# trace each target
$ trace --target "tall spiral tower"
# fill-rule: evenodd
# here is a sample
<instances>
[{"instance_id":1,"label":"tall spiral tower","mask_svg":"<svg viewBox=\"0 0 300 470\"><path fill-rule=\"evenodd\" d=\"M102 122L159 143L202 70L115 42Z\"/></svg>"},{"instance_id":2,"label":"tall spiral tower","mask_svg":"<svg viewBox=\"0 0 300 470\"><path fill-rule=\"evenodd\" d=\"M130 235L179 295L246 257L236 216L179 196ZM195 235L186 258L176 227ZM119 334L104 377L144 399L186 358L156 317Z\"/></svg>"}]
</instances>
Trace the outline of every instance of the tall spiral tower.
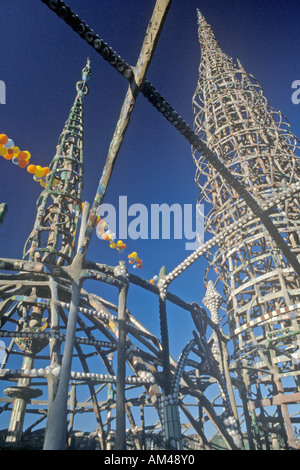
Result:
<instances>
[{"instance_id":1,"label":"tall spiral tower","mask_svg":"<svg viewBox=\"0 0 300 470\"><path fill-rule=\"evenodd\" d=\"M33 229L25 245L23 260L47 263L58 266L70 263L74 255L78 221L81 214L81 196L83 176L83 98L89 91L86 83L91 75L89 59L82 72L82 79L76 83L77 94L73 105L58 142L56 154L51 163L50 170L46 180L43 184L44 188L37 202L37 214ZM7 299L1 309L11 306L10 315L18 316L17 329L20 333L16 343L23 355L22 366L23 371L34 369L35 356L46 347L48 337L44 333L51 322L52 337L50 341L51 345L51 362L55 362L59 359L58 346L59 328L53 317L46 320L47 314L47 309L41 298L38 302L40 284L35 274L31 280L24 272L22 280L26 279L24 285L19 278L18 296ZM12 443L20 444L27 405L31 399L40 396L42 390L31 388L31 378L24 377L18 379L18 387L7 387L4 393L13 398L13 406L6 441ZM48 296L45 289L43 295ZM6 321L2 319L3 326Z\"/></svg>"},{"instance_id":2,"label":"tall spiral tower","mask_svg":"<svg viewBox=\"0 0 300 470\"><path fill-rule=\"evenodd\" d=\"M228 343L231 373L239 390L250 444L259 446L272 427L275 439L294 444L293 428L295 405L299 400L299 344L300 284L299 279L259 220L250 215L247 205L215 169L193 149L193 156L196 166L196 182L200 192L199 201L209 208L205 218L206 237L213 237L227 229L228 235L207 255L208 265L205 276L205 282L221 283L226 306L220 324L222 331L228 335ZM231 58L223 52L215 37L212 28L198 10L198 29L201 52L198 83L193 99L195 132L219 158L267 213L295 256L299 258L299 196L297 184L300 173L297 138L292 134L289 124L280 113L269 106L260 85L251 74L247 73L239 61L235 64Z\"/></svg>"}]
</instances>

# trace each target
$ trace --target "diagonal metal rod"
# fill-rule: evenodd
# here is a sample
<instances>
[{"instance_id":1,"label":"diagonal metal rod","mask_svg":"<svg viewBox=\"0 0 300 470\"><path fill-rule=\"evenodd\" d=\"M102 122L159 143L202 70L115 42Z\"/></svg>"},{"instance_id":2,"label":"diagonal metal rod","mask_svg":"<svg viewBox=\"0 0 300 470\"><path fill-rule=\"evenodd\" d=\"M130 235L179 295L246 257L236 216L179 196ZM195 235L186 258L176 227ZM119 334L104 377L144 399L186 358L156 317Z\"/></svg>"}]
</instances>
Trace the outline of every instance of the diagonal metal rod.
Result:
<instances>
[{"instance_id":1,"label":"diagonal metal rod","mask_svg":"<svg viewBox=\"0 0 300 470\"><path fill-rule=\"evenodd\" d=\"M222 176L226 181L239 195L246 203L254 214L259 218L274 241L283 254L294 269L298 276L300 276L300 265L296 257L291 251L270 218L267 212L263 210L257 202L249 193L241 183L232 175L230 171L194 132L193 130L171 106L147 79L143 81L140 91L148 100L184 137ZM109 46L81 19L61 0L40 0L44 3L60 17L107 61L127 79L132 80L134 73L133 69Z\"/></svg>"},{"instance_id":2,"label":"diagonal metal rod","mask_svg":"<svg viewBox=\"0 0 300 470\"><path fill-rule=\"evenodd\" d=\"M85 255L97 220L97 213L103 201L113 170L118 155L125 136L136 101L152 58L168 11L172 0L157 0L145 36L139 57L131 78L130 83L110 145L106 161L91 209L87 220L85 232L82 238L81 245L79 248L80 255Z\"/></svg>"}]
</instances>

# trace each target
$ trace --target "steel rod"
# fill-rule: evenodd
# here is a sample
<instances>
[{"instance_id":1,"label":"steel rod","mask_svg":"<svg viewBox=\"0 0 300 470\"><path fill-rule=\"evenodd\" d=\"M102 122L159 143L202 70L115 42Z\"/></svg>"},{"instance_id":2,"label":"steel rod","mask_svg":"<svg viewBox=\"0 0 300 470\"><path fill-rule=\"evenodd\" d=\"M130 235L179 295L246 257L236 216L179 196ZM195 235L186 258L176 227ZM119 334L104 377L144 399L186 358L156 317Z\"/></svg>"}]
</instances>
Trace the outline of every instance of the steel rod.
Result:
<instances>
[{"instance_id":1,"label":"steel rod","mask_svg":"<svg viewBox=\"0 0 300 470\"><path fill-rule=\"evenodd\" d=\"M81 280L72 280L72 295L70 309L68 319L65 346L57 392L50 409L48 415L45 438L44 445L44 450L64 450L66 446L67 416L67 405L69 382L72 362L75 339L77 320L77 315L80 296L81 284Z\"/></svg>"},{"instance_id":2,"label":"steel rod","mask_svg":"<svg viewBox=\"0 0 300 470\"><path fill-rule=\"evenodd\" d=\"M126 363L126 336L127 332L126 323L126 302L128 286L126 284L119 290L118 317L118 351L116 389L116 433L115 450L126 450L126 439L125 406L125 385Z\"/></svg>"},{"instance_id":3,"label":"steel rod","mask_svg":"<svg viewBox=\"0 0 300 470\"><path fill-rule=\"evenodd\" d=\"M137 63L130 80L130 83L110 145L106 161L98 186L97 190L86 225L86 229L81 243L80 252L85 254L87 250L91 236L97 220L97 213L104 199L113 170L115 164L127 130L136 101L152 59L153 55L172 0L157 0L146 32L145 37Z\"/></svg>"}]
</instances>

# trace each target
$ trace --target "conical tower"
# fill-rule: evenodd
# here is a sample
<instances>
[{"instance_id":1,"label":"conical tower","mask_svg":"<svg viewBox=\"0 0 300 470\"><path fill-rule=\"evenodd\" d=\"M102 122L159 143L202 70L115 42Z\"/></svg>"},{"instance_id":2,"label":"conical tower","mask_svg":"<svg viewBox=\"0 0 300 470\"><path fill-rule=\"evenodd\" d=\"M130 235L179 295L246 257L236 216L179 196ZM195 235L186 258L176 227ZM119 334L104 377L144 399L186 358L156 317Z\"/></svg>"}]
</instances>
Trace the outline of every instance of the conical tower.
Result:
<instances>
[{"instance_id":1,"label":"conical tower","mask_svg":"<svg viewBox=\"0 0 300 470\"><path fill-rule=\"evenodd\" d=\"M50 165L50 172L47 177L44 189L37 202L37 215L34 226L24 249L24 259L44 262L59 265L69 265L75 253L75 242L78 221L81 214L81 196L83 185L83 98L88 92L87 81L91 74L89 59L86 66L82 71L82 80L76 83L77 94L69 115L59 139L55 155Z\"/></svg>"},{"instance_id":2,"label":"conical tower","mask_svg":"<svg viewBox=\"0 0 300 470\"><path fill-rule=\"evenodd\" d=\"M293 421L294 404L299 402L299 369L297 358L299 344L300 284L299 279L259 220L250 215L247 205L206 160L193 151L193 155L196 166L196 182L200 190L199 203L205 202L210 211L205 218L206 236L215 236L228 229L229 234L208 257L209 264L205 277L206 284L209 280L221 281L226 300L226 310L219 327L229 336L230 372L235 375L243 405L250 445L254 445L251 436L257 437L258 447L272 426L277 439L294 446ZM201 55L198 84L193 99L193 105L195 117L194 128L197 133L268 214L295 256L299 257L299 189L297 183L300 173L297 140L292 133L289 124L280 113L269 106L260 85L251 74L246 72L239 61L235 64L231 58L223 52L215 37L212 28L198 10L198 26Z\"/></svg>"}]
</instances>

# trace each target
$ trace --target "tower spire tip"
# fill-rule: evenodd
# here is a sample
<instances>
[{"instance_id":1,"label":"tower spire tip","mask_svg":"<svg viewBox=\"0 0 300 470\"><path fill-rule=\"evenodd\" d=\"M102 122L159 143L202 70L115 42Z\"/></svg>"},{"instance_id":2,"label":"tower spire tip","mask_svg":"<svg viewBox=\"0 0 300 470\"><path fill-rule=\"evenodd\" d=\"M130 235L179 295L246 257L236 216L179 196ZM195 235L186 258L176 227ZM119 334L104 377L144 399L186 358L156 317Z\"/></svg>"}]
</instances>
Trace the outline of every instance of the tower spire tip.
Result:
<instances>
[{"instance_id":1,"label":"tower spire tip","mask_svg":"<svg viewBox=\"0 0 300 470\"><path fill-rule=\"evenodd\" d=\"M204 18L202 14L198 8L196 8L198 18Z\"/></svg>"}]
</instances>

